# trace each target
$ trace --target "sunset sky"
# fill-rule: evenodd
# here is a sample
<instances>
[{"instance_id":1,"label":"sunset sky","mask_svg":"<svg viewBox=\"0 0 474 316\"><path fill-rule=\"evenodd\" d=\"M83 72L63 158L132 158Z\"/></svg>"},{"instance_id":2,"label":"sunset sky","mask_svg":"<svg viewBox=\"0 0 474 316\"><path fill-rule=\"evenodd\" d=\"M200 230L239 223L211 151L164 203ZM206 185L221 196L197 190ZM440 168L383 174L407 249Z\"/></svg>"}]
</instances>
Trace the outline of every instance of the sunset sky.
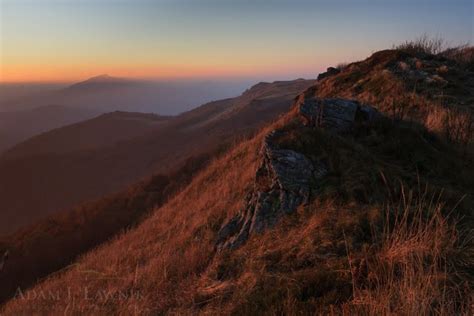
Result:
<instances>
[{"instance_id":1,"label":"sunset sky","mask_svg":"<svg viewBox=\"0 0 474 316\"><path fill-rule=\"evenodd\" d=\"M201 77L205 78L258 77L269 79L304 77L315 77L318 72L336 63L360 59L377 50L390 47L395 43L414 38L423 33L443 37L453 44L473 41L473 0L418 0L314 1L187 0L75 0L0 0L0 82L43 81L72 81L104 73L116 76L159 78Z\"/></svg>"}]
</instances>

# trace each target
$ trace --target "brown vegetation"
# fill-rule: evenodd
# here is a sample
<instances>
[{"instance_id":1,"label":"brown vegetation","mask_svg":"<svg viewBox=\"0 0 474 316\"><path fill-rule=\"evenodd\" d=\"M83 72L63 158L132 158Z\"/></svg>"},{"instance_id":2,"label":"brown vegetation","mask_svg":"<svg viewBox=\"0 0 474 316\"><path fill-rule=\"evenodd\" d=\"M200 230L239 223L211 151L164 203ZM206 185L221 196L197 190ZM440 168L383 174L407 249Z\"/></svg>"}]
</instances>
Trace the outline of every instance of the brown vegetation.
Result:
<instances>
[{"instance_id":1,"label":"brown vegetation","mask_svg":"<svg viewBox=\"0 0 474 316\"><path fill-rule=\"evenodd\" d=\"M431 37L426 34L424 34L414 40L410 41L405 41L404 43L394 46L394 49L401 50L416 54L421 53L435 55L440 53L444 51L446 45L445 41L441 38L437 37Z\"/></svg>"},{"instance_id":2,"label":"brown vegetation","mask_svg":"<svg viewBox=\"0 0 474 316\"><path fill-rule=\"evenodd\" d=\"M30 310L23 307L26 301L33 311L154 314L161 313L196 314L286 314L391 312L402 313L414 308L451 312L464 310L468 303L456 294L457 287L464 282L470 288L469 270L473 265L472 257L467 256L462 266L450 259L460 249L453 235L453 223L443 218L455 207L456 214L451 217L471 216L472 198L466 198L459 203L466 190L473 192L472 175L457 176L464 168L462 158L435 138L425 144L428 134L419 136L420 131L382 121L370 135L355 131L354 138L338 137L301 127L286 116L279 124L286 136L280 140L281 146L297 150L310 157L323 156L331 167L331 173L312 202L284 220L273 230L252 237L247 244L235 251L216 252L214 244L217 232L224 220L237 212L242 202L243 192L248 190L259 160L259 145L268 128L255 138L236 147L195 178L190 185L137 228L81 258L76 264L42 282L6 305L5 314ZM74 298L31 298L34 293L59 293L67 284ZM446 187L441 208L438 203L428 204L437 187ZM387 297L390 293L406 293L405 290L418 290L423 301L413 301L411 296ZM425 192L404 189L396 183L403 180L410 189L430 183L434 186ZM426 277L434 279L424 289L416 282ZM445 269L444 260L456 267L456 273ZM451 285L444 281L461 275L463 282L455 281ZM387 201L392 201L389 216L385 222ZM393 206L400 199L405 202L400 208ZM85 289L94 299L83 298ZM452 306L443 305L441 298L445 298ZM103 291L110 294L109 298L102 296ZM374 299L380 299L380 307Z\"/></svg>"},{"instance_id":3,"label":"brown vegetation","mask_svg":"<svg viewBox=\"0 0 474 316\"><path fill-rule=\"evenodd\" d=\"M13 296L19 287L26 288L38 280L55 271L60 270L72 263L77 256L97 246L123 231L129 230L142 220L148 216L151 210L164 204L175 194L187 185L195 174L209 162L211 155L189 158L182 167L167 175L156 175L121 192L78 206L71 210L59 213L21 230L0 240L1 249L5 249L12 255L0 277L0 303Z\"/></svg>"},{"instance_id":4,"label":"brown vegetation","mask_svg":"<svg viewBox=\"0 0 474 316\"><path fill-rule=\"evenodd\" d=\"M22 313L107 314L299 315L334 314L354 315L473 314L474 248L472 237L474 218L474 161L471 149L472 109L474 74L454 60L399 49L379 52L364 61L347 65L339 73L325 77L304 93L308 95L348 97L371 103L386 116L366 126L357 126L349 133L338 135L301 125L295 111L291 111L250 139L235 146L193 178L189 185L160 207L155 208L150 216L139 225L80 257L74 264L48 277L29 289L21 291L1 309L6 315ZM310 201L282 219L274 228L252 236L237 250L216 250L217 234L222 225L245 205L243 196L252 189L256 168L261 160L260 147L265 136L275 128L282 132L276 141L279 147L299 152L312 161L324 161L329 171L322 181L312 184Z\"/></svg>"},{"instance_id":5,"label":"brown vegetation","mask_svg":"<svg viewBox=\"0 0 474 316\"><path fill-rule=\"evenodd\" d=\"M345 304L344 309L360 314L369 315L389 315L393 314L410 315L419 314L423 315L434 314L441 315L470 314L472 305L472 276L458 271L459 266L473 265L474 257L472 251L474 246L468 236L472 231L459 232L454 223L443 214L443 205L439 203L441 196L424 196L415 201L410 197L403 201L400 206L391 206L383 223L383 232L375 234L370 246L362 252L363 258L355 262L350 259L354 290L352 301Z\"/></svg>"}]
</instances>

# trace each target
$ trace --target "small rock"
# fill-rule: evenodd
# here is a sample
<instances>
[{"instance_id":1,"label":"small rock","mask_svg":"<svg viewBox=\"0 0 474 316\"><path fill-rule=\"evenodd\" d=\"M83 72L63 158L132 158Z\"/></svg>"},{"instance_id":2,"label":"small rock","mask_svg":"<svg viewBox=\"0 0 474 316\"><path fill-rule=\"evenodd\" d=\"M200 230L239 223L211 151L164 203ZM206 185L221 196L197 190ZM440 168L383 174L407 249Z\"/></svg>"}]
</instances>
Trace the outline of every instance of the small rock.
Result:
<instances>
[{"instance_id":1,"label":"small rock","mask_svg":"<svg viewBox=\"0 0 474 316\"><path fill-rule=\"evenodd\" d=\"M398 64L398 66L402 71L406 71L410 70L410 66L406 63L402 61L401 60Z\"/></svg>"},{"instance_id":2,"label":"small rock","mask_svg":"<svg viewBox=\"0 0 474 316\"><path fill-rule=\"evenodd\" d=\"M445 65L443 65L437 68L437 72L443 74L447 73L449 70L449 68Z\"/></svg>"}]
</instances>

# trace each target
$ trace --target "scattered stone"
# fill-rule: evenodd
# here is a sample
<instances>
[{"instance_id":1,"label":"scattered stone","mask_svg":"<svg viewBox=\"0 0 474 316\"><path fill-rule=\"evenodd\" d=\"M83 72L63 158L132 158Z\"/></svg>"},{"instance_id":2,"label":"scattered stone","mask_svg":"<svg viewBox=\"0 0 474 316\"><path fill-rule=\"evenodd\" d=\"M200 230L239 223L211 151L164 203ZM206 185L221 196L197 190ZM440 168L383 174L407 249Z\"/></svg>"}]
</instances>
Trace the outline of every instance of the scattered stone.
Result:
<instances>
[{"instance_id":1,"label":"scattered stone","mask_svg":"<svg viewBox=\"0 0 474 316\"><path fill-rule=\"evenodd\" d=\"M340 70L336 68L332 67L328 67L326 72L318 74L317 80L321 80L328 77L333 76L341 72L340 71Z\"/></svg>"},{"instance_id":2,"label":"scattered stone","mask_svg":"<svg viewBox=\"0 0 474 316\"><path fill-rule=\"evenodd\" d=\"M437 72L440 73L444 74L448 72L449 70L448 66L444 65L441 66L437 68Z\"/></svg>"},{"instance_id":3,"label":"scattered stone","mask_svg":"<svg viewBox=\"0 0 474 316\"><path fill-rule=\"evenodd\" d=\"M335 132L346 132L351 130L355 123L367 122L376 119L379 115L378 111L369 106L358 103L360 102L345 99L333 98L322 99L320 98L312 97L299 100L296 105L300 116L302 118L305 125L326 129Z\"/></svg>"},{"instance_id":4,"label":"scattered stone","mask_svg":"<svg viewBox=\"0 0 474 316\"><path fill-rule=\"evenodd\" d=\"M425 79L428 84L440 84L444 85L448 83L445 79L438 75L433 75L429 77L428 77Z\"/></svg>"},{"instance_id":5,"label":"scattered stone","mask_svg":"<svg viewBox=\"0 0 474 316\"><path fill-rule=\"evenodd\" d=\"M291 150L276 148L272 141L278 132L274 131L266 136L261 152L262 156L262 161L256 172L256 177L253 191L247 195L244 208L224 225L219 232L216 244L219 249L227 248L234 249L242 245L252 233L261 233L267 228L273 227L283 215L292 213L301 205L309 201L312 181L317 181L326 175L327 169L325 165L321 163L315 165L302 154Z\"/></svg>"},{"instance_id":6,"label":"scattered stone","mask_svg":"<svg viewBox=\"0 0 474 316\"><path fill-rule=\"evenodd\" d=\"M406 63L402 61L401 60L398 64L398 66L402 71L406 71L410 70L410 66Z\"/></svg>"}]
</instances>

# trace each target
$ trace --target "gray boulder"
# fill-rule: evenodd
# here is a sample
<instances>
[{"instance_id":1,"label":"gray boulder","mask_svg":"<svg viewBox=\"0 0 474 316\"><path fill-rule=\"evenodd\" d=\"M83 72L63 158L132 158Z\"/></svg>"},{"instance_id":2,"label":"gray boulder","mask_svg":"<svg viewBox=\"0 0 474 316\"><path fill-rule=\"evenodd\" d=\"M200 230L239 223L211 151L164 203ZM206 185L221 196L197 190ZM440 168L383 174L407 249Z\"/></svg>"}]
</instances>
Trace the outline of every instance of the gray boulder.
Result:
<instances>
[{"instance_id":1,"label":"gray boulder","mask_svg":"<svg viewBox=\"0 0 474 316\"><path fill-rule=\"evenodd\" d=\"M336 98L323 98L309 97L298 101L296 105L298 109L298 113L303 120L305 125L321 128L335 132L348 132L357 124L371 121L377 118L379 114L375 109L371 107L352 100Z\"/></svg>"}]
</instances>

